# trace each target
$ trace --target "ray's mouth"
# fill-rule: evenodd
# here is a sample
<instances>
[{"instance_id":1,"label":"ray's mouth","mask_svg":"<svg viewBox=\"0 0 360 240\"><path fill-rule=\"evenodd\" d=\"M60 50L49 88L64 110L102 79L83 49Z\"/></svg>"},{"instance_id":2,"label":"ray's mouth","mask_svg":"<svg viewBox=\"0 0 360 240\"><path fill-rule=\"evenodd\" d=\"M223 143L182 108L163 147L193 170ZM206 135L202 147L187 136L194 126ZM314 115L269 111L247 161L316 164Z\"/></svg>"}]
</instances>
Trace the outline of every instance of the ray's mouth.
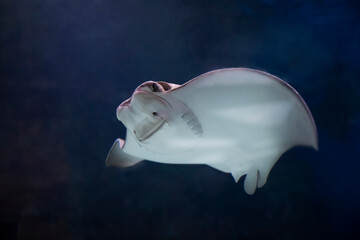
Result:
<instances>
[{"instance_id":1,"label":"ray's mouth","mask_svg":"<svg viewBox=\"0 0 360 240\"><path fill-rule=\"evenodd\" d=\"M164 119L160 118L161 120L154 124L148 124L150 123L143 124L136 128L139 131L133 130L133 132L138 140L138 141L142 142L147 139L149 138L163 126L166 121Z\"/></svg>"}]
</instances>

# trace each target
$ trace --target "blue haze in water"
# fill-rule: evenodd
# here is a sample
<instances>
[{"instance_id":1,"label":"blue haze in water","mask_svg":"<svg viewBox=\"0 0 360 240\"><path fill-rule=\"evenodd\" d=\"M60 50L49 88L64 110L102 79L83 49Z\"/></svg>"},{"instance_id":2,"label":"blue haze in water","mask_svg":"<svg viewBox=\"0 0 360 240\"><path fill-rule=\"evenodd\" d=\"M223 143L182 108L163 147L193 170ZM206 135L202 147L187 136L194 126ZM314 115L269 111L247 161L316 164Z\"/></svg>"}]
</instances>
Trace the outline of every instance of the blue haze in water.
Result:
<instances>
[{"instance_id":1,"label":"blue haze in water","mask_svg":"<svg viewBox=\"0 0 360 240\"><path fill-rule=\"evenodd\" d=\"M193 1L187 0L167 1L125 0L121 1L73 0L1 0L0 5L0 88L1 107L0 216L0 239L235 239L359 239L360 189L360 60L360 6L357 1L326 0L306 1L293 0ZM319 132L319 152L303 147L294 148L281 157L271 172L267 184L252 196L247 196L243 189L243 177L237 185L231 176L206 166L196 165L169 165L144 162L128 169L105 168L104 160L115 138L125 136L125 129L115 116L115 109L123 100L127 99L138 85L147 80L161 80L181 84L207 71L227 67L247 67L266 71L287 81L303 96L314 116Z\"/></svg>"}]
</instances>

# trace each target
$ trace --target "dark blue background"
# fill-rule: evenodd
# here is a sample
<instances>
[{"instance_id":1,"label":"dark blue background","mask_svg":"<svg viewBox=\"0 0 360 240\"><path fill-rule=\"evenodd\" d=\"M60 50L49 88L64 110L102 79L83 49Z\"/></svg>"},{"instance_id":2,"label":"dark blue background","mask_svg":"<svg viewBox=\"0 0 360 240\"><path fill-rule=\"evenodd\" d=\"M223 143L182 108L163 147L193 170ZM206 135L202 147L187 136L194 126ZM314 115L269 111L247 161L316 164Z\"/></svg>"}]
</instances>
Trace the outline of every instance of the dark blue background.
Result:
<instances>
[{"instance_id":1,"label":"dark blue background","mask_svg":"<svg viewBox=\"0 0 360 240\"><path fill-rule=\"evenodd\" d=\"M358 1L324 0L309 1L283 0L206 1L202 0L153 1L139 0L0 0L0 68L1 128L0 195L0 239L217 239L317 239L321 237L344 239L359 237L360 191L360 79L360 18ZM195 165L169 165L144 162L128 169L105 168L104 163L107 153L115 138L125 136L124 126L115 117L116 106L127 98L140 83L149 80L161 80L181 84L207 71L227 67L245 67L263 70L280 77L296 88L305 99L314 116L319 132L320 151L298 147L286 153L273 168L266 185L252 196L247 196L243 189L243 178L236 185L231 176L205 166Z\"/></svg>"}]
</instances>

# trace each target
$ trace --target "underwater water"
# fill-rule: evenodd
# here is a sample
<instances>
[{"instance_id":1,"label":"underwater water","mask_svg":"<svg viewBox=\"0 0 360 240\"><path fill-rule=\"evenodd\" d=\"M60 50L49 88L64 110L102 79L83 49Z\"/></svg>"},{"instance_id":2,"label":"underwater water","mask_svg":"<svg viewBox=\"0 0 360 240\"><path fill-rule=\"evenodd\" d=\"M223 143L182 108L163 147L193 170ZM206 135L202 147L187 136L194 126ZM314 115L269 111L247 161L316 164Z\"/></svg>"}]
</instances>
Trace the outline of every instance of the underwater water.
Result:
<instances>
[{"instance_id":1,"label":"underwater water","mask_svg":"<svg viewBox=\"0 0 360 240\"><path fill-rule=\"evenodd\" d=\"M1 0L0 5L0 88L1 107L0 184L0 239L273 239L360 239L360 207L360 59L360 6L358 1L324 0L311 1L285 0L192 1L188 0L161 1L131 0L84 1L58 0ZM178 165L160 164L146 161L129 168L105 168L105 158L116 137L125 137L125 127L116 119L115 110L120 103L129 97L138 85L148 80L165 81L180 84L211 70L228 67L244 67L262 70L278 76L293 86L306 101L315 119L319 136L319 151L303 147L297 147L285 153L274 166L265 185L251 196L245 193L243 187L244 177L236 184L231 176L204 165Z\"/></svg>"}]
</instances>

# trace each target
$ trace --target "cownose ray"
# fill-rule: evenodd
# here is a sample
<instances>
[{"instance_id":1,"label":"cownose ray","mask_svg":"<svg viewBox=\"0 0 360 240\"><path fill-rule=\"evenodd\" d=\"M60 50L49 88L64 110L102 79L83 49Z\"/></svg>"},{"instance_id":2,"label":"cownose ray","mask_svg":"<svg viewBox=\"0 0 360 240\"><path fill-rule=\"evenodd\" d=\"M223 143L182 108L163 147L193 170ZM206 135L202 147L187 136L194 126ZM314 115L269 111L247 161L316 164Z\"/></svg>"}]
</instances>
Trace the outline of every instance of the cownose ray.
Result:
<instances>
[{"instance_id":1,"label":"cownose ray","mask_svg":"<svg viewBox=\"0 0 360 240\"><path fill-rule=\"evenodd\" d=\"M261 71L242 68L229 68L212 71L201 75L182 85L163 82L148 81L137 87L131 97L120 104L116 111L117 118L124 124L127 130L125 140L117 139L111 148L106 160L106 166L112 166L129 167L143 160L147 160L161 163L184 164L204 164L226 173L230 173L237 182L241 176L246 175L244 186L246 193L252 194L265 184L270 170L283 153L296 145L300 145L318 148L316 127L312 115L303 99L289 84L274 76Z\"/></svg>"}]
</instances>

